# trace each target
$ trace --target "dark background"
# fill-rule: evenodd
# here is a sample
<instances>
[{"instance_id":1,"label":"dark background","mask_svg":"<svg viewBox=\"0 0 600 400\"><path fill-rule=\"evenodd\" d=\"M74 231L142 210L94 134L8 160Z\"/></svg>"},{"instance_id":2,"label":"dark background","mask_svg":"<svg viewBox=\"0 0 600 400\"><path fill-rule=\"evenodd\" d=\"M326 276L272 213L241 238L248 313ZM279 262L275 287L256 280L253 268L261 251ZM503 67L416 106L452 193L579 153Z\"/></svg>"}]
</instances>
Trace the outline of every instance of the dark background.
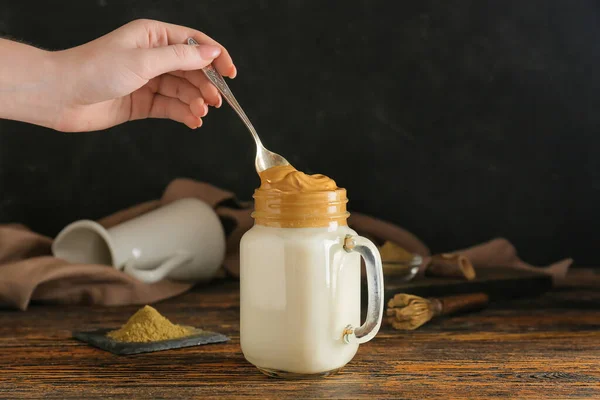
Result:
<instances>
[{"instance_id":1,"label":"dark background","mask_svg":"<svg viewBox=\"0 0 600 400\"><path fill-rule=\"evenodd\" d=\"M151 18L194 27L221 41L232 53L240 74L230 85L269 148L287 157L297 168L329 175L349 190L350 208L395 222L420 236L434 251L457 249L501 234L514 242L525 260L542 265L570 255L580 264L596 264L595 229L600 221L600 166L596 155L599 148L600 3L593 1L478 1L353 1L91 0L41 2L0 0L0 33L50 49L61 49L84 43L137 18ZM20 221L50 236L75 219L96 218L141 201L159 197L166 184L175 177L192 177L235 191L241 199L249 199L258 182L253 166L254 152L252 138L228 106L210 112L201 129L193 131L172 121L150 120L130 123L99 133L64 134L12 121L0 121L0 222Z\"/></svg>"}]
</instances>

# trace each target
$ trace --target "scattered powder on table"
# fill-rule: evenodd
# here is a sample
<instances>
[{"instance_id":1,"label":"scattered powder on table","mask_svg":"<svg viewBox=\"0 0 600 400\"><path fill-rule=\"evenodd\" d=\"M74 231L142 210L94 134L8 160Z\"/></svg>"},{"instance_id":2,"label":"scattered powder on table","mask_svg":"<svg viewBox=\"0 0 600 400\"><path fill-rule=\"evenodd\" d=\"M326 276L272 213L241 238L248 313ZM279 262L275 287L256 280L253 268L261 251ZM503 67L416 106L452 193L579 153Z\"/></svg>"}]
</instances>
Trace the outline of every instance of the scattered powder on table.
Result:
<instances>
[{"instance_id":1,"label":"scattered powder on table","mask_svg":"<svg viewBox=\"0 0 600 400\"><path fill-rule=\"evenodd\" d=\"M191 335L195 332L195 328L176 325L172 323L151 306L146 305L135 313L120 329L109 332L107 336L119 342L151 342L165 340L175 339Z\"/></svg>"}]
</instances>

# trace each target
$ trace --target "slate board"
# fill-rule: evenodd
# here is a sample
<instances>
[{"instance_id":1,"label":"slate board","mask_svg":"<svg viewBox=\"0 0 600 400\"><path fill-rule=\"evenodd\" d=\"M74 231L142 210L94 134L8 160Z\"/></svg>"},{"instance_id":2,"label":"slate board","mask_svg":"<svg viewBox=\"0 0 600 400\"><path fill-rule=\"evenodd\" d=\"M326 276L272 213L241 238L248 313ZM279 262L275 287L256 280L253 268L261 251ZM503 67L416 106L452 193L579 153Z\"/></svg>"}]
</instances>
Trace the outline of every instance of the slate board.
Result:
<instances>
[{"instance_id":1,"label":"slate board","mask_svg":"<svg viewBox=\"0 0 600 400\"><path fill-rule=\"evenodd\" d=\"M437 297L460 294L483 292L489 295L491 300L508 300L513 298L530 297L536 296L550 290L553 284L551 276L541 273L525 271L503 267L477 269L477 277L471 281L443 278L416 278L412 281L406 282L399 278L389 277L384 277L385 297L385 302L398 293L405 293L417 295L423 297ZM367 300L366 284L362 289L363 302Z\"/></svg>"},{"instance_id":2,"label":"slate board","mask_svg":"<svg viewBox=\"0 0 600 400\"><path fill-rule=\"evenodd\" d=\"M127 343L115 341L105 335L113 329L103 329L99 330L86 332L73 332L74 338L106 351L119 355L128 355L174 349L228 341L228 337L219 333L208 331L202 331L198 330L196 334L182 338L148 343Z\"/></svg>"}]
</instances>

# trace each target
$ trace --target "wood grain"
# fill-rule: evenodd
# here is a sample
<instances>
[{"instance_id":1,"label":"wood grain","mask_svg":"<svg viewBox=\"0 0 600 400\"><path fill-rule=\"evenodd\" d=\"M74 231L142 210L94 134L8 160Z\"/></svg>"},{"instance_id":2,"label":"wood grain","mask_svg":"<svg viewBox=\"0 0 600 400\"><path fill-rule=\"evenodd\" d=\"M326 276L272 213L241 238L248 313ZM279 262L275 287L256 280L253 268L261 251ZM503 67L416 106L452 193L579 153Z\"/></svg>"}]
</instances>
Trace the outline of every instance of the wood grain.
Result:
<instances>
[{"instance_id":1,"label":"wood grain","mask_svg":"<svg viewBox=\"0 0 600 400\"><path fill-rule=\"evenodd\" d=\"M454 398L513 398L528 399L551 398L600 398L600 287L587 287L584 291L573 286L548 293L539 298L492 304L488 309L480 312L436 320L413 332L397 332L385 326L375 340L362 346L354 360L337 376L311 381L282 381L265 377L245 361L239 347L239 298L237 282L217 282L210 286L197 288L182 296L157 304L156 308L173 321L225 333L233 338L228 343L131 356L117 356L91 347L70 338L72 330L117 327L139 307L104 308L96 307L34 306L26 312L0 310L0 398L7 398L218 398L295 398L369 398L373 399Z\"/></svg>"}]
</instances>

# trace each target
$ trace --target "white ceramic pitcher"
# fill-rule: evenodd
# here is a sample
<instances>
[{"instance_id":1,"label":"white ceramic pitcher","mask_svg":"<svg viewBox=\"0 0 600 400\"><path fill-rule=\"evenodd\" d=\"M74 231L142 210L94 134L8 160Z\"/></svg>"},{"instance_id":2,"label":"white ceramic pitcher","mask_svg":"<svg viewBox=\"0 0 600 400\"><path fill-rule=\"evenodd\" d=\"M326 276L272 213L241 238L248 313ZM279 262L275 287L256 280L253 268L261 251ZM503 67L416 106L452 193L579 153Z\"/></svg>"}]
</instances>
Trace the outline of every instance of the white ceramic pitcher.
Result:
<instances>
[{"instance_id":1,"label":"white ceramic pitcher","mask_svg":"<svg viewBox=\"0 0 600 400\"><path fill-rule=\"evenodd\" d=\"M63 229L57 236L52 246L53 255L74 263L110 265L129 274L146 283L156 282L167 277L171 279L191 282L204 281L213 277L222 264L225 253L225 235L221 222L212 207L200 200L193 198L181 199L108 229L93 221L87 220L76 221Z\"/></svg>"}]
</instances>

